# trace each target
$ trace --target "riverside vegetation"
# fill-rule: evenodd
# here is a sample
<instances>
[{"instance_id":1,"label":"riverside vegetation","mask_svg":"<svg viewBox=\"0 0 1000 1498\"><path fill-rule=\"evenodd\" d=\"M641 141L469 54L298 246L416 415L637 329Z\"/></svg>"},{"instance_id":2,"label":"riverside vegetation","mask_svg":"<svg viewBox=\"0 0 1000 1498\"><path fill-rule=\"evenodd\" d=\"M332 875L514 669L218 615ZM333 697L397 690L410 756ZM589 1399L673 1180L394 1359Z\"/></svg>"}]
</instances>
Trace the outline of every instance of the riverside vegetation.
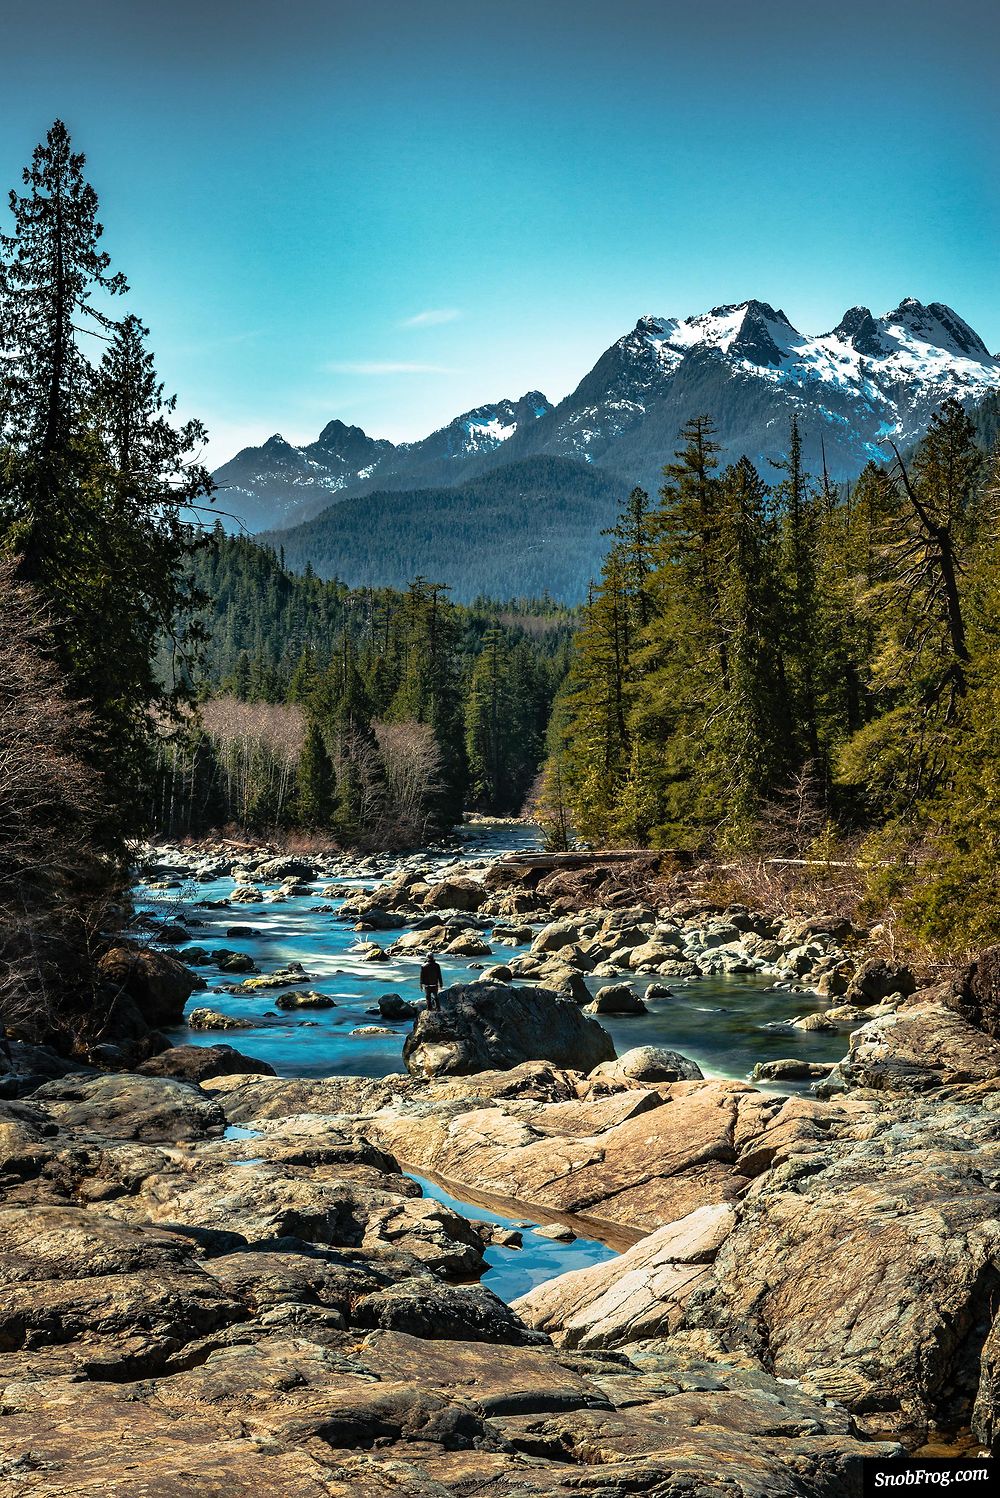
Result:
<instances>
[{"instance_id":1,"label":"riverside vegetation","mask_svg":"<svg viewBox=\"0 0 1000 1498\"><path fill-rule=\"evenodd\" d=\"M279 552L223 537L197 521L212 499L198 422L177 423L135 314L114 315L128 288L106 255L85 163L58 122L33 156L0 246L0 734L0 995L7 1038L0 1067L1 1479L32 1497L195 1493L321 1495L628 1494L833 1498L860 1493L860 1457L992 1441L998 1416L1000 961L995 947L933 982L878 945L872 921L829 908L811 916L716 895L703 871L662 853L706 852L738 865L746 849L868 869L868 903L895 902L902 929L950 954L996 935L995 469L980 445L996 413L944 406L917 451L868 468L848 497L803 474L796 430L773 486L744 461L719 474L707 417L692 419L658 504L630 495L581 623L545 602L453 606L438 582L359 592L288 572ZM388 993L378 1019L414 1021L393 1074L285 1076L206 1033L260 992L306 1043L330 997L304 967L255 972L253 923L300 900L358 933L352 961L374 973L446 945L462 974L431 1015ZM733 995L778 982L789 1052L755 1076L715 1076L666 1045L615 1044L652 1011L669 1035L671 987L720 980ZM534 1286L508 1306L479 1281L491 1249L519 1231L433 1201L403 1166L533 1218L547 1231L604 1238L621 1256ZM502 858L449 869L399 846L445 837L461 809L515 810L544 755L533 803L551 841L633 845L555 866ZM228 841L138 850L138 835L203 833L222 820L242 823ZM236 946L197 948L216 920ZM816 1061L804 1049L818 1033L838 1049Z\"/></svg>"}]
</instances>

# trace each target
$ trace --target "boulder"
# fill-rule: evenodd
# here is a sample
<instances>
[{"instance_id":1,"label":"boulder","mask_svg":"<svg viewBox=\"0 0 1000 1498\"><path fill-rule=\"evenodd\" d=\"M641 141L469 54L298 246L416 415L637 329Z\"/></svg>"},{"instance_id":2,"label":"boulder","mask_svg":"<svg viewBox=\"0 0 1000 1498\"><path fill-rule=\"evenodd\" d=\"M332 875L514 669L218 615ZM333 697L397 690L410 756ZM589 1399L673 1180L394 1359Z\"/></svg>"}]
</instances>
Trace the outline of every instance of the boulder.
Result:
<instances>
[{"instance_id":1,"label":"boulder","mask_svg":"<svg viewBox=\"0 0 1000 1498\"><path fill-rule=\"evenodd\" d=\"M190 941L190 934L184 925L179 922L171 921L161 925L156 929L155 938L158 942L165 945L180 946Z\"/></svg>"},{"instance_id":2,"label":"boulder","mask_svg":"<svg viewBox=\"0 0 1000 1498\"><path fill-rule=\"evenodd\" d=\"M421 901L427 910L454 910L468 912L477 912L486 897L484 886L472 880L460 878L447 878L431 888Z\"/></svg>"},{"instance_id":3,"label":"boulder","mask_svg":"<svg viewBox=\"0 0 1000 1498\"><path fill-rule=\"evenodd\" d=\"M284 855L267 860L256 867L256 876L265 882L296 882L303 880L311 883L317 879L317 870L313 862L290 855Z\"/></svg>"},{"instance_id":4,"label":"boulder","mask_svg":"<svg viewBox=\"0 0 1000 1498\"><path fill-rule=\"evenodd\" d=\"M226 1014L207 1007L200 1007L192 1010L187 1017L188 1027L195 1030L228 1030L256 1028L253 1020L237 1016Z\"/></svg>"},{"instance_id":5,"label":"boulder","mask_svg":"<svg viewBox=\"0 0 1000 1498\"><path fill-rule=\"evenodd\" d=\"M596 1021L583 1014L578 1006L545 989L482 982L449 987L441 993L441 1010L421 1013L402 1050L408 1070L414 1076L462 1075L511 1068L530 1060L545 1060L586 1073L602 1062L615 1059L615 1050L610 1037Z\"/></svg>"},{"instance_id":6,"label":"boulder","mask_svg":"<svg viewBox=\"0 0 1000 1498\"><path fill-rule=\"evenodd\" d=\"M678 946L666 944L660 937L633 947L621 954L625 962L632 971L660 971L664 964L677 962L681 954Z\"/></svg>"},{"instance_id":7,"label":"boulder","mask_svg":"<svg viewBox=\"0 0 1000 1498\"><path fill-rule=\"evenodd\" d=\"M404 999L398 994L392 993L381 996L378 1001L378 1012L383 1018L393 1021L409 1020L415 1018L418 1012L417 1007Z\"/></svg>"},{"instance_id":8,"label":"boulder","mask_svg":"<svg viewBox=\"0 0 1000 1498\"><path fill-rule=\"evenodd\" d=\"M643 1339L668 1335L680 1324L689 1297L711 1282L711 1260L734 1227L735 1214L731 1204L721 1203L699 1207L684 1218L661 1227L620 1256L601 1264L570 1272L547 1281L512 1303L512 1307L527 1325L547 1333L558 1346L568 1348L614 1348Z\"/></svg>"},{"instance_id":9,"label":"boulder","mask_svg":"<svg viewBox=\"0 0 1000 1498\"><path fill-rule=\"evenodd\" d=\"M276 1075L274 1068L265 1062L245 1055L228 1045L221 1044L210 1046L183 1045L172 1047L141 1064L137 1070L145 1076L173 1077L197 1083L212 1077L234 1075Z\"/></svg>"},{"instance_id":10,"label":"boulder","mask_svg":"<svg viewBox=\"0 0 1000 1498\"><path fill-rule=\"evenodd\" d=\"M335 1000L327 995L308 990L294 990L279 995L274 1001L277 1008L286 1011L291 1011L305 1009L328 1009L336 1007Z\"/></svg>"},{"instance_id":11,"label":"boulder","mask_svg":"<svg viewBox=\"0 0 1000 1498\"><path fill-rule=\"evenodd\" d=\"M482 973L479 981L511 983L513 976L511 969L507 964L496 964L485 969Z\"/></svg>"},{"instance_id":12,"label":"boulder","mask_svg":"<svg viewBox=\"0 0 1000 1498\"><path fill-rule=\"evenodd\" d=\"M263 901L263 892L257 887L250 885L236 885L229 899L235 903L259 903Z\"/></svg>"},{"instance_id":13,"label":"boulder","mask_svg":"<svg viewBox=\"0 0 1000 1498\"><path fill-rule=\"evenodd\" d=\"M475 932L463 932L450 941L445 949L448 954L461 956L476 957L492 955L492 949L486 941Z\"/></svg>"},{"instance_id":14,"label":"boulder","mask_svg":"<svg viewBox=\"0 0 1000 1498\"><path fill-rule=\"evenodd\" d=\"M119 1073L86 1077L67 1077L47 1083L33 1095L33 1101L43 1106L63 1131L78 1130L112 1139L172 1142L199 1139L222 1132L226 1121L220 1106L196 1085L173 1078L143 1076L132 1073Z\"/></svg>"},{"instance_id":15,"label":"boulder","mask_svg":"<svg viewBox=\"0 0 1000 1498\"><path fill-rule=\"evenodd\" d=\"M538 975L539 984L543 987L551 990L561 997L582 1006L590 1004L592 995L583 974L572 968L555 965L546 965Z\"/></svg>"},{"instance_id":16,"label":"boulder","mask_svg":"<svg viewBox=\"0 0 1000 1498\"><path fill-rule=\"evenodd\" d=\"M995 1039L1000 1039L1000 946L995 945L984 950L978 958L957 978L945 997L946 1004L953 1009L969 1024Z\"/></svg>"},{"instance_id":17,"label":"boulder","mask_svg":"<svg viewBox=\"0 0 1000 1498\"><path fill-rule=\"evenodd\" d=\"M531 953L537 956L558 952L565 947L573 946L578 942L580 933L579 926L576 922L556 921L548 924L537 934L531 944Z\"/></svg>"},{"instance_id":18,"label":"boulder","mask_svg":"<svg viewBox=\"0 0 1000 1498\"><path fill-rule=\"evenodd\" d=\"M893 994L910 995L916 991L917 984L912 970L908 965L884 958L870 958L859 967L853 980L846 990L845 998L848 1003L864 1005L877 1003Z\"/></svg>"},{"instance_id":19,"label":"boulder","mask_svg":"<svg viewBox=\"0 0 1000 1498\"><path fill-rule=\"evenodd\" d=\"M847 1085L892 1092L923 1091L946 1084L1000 1079L1000 1043L967 1024L944 1003L939 990L929 990L916 996L900 1010L872 1020L851 1034L849 1054L837 1069L837 1074Z\"/></svg>"},{"instance_id":20,"label":"boulder","mask_svg":"<svg viewBox=\"0 0 1000 1498\"><path fill-rule=\"evenodd\" d=\"M751 1076L751 1081L787 1081L814 1080L828 1076L836 1064L832 1062L823 1063L806 1061L800 1058L783 1058L777 1060L755 1064Z\"/></svg>"},{"instance_id":21,"label":"boulder","mask_svg":"<svg viewBox=\"0 0 1000 1498\"><path fill-rule=\"evenodd\" d=\"M253 977L244 980L238 987L238 992L251 992L264 991L275 988L287 987L309 980L309 976L299 962L293 961L283 967L276 969L270 974Z\"/></svg>"},{"instance_id":22,"label":"boulder","mask_svg":"<svg viewBox=\"0 0 1000 1498\"><path fill-rule=\"evenodd\" d=\"M69 1074L94 1075L94 1069L60 1055L48 1047L15 1040L9 1042L6 1052L0 1047L0 1099L16 1099L29 1095L46 1082Z\"/></svg>"},{"instance_id":23,"label":"boulder","mask_svg":"<svg viewBox=\"0 0 1000 1498\"><path fill-rule=\"evenodd\" d=\"M603 987L598 990L593 1000L587 1007L587 1012L595 1014L605 1013L631 1015L638 1015L648 1013L645 1003L634 992L628 983L620 983Z\"/></svg>"},{"instance_id":24,"label":"boulder","mask_svg":"<svg viewBox=\"0 0 1000 1498\"><path fill-rule=\"evenodd\" d=\"M210 954L221 972L239 974L253 973L257 971L254 961L248 954L222 949Z\"/></svg>"},{"instance_id":25,"label":"boulder","mask_svg":"<svg viewBox=\"0 0 1000 1498\"><path fill-rule=\"evenodd\" d=\"M835 1030L835 1026L824 1013L816 1012L803 1016L797 1017L790 1021L791 1027L797 1030L807 1032L822 1032Z\"/></svg>"},{"instance_id":26,"label":"boulder","mask_svg":"<svg viewBox=\"0 0 1000 1498\"><path fill-rule=\"evenodd\" d=\"M171 1026L181 1023L185 1004L196 985L195 977L175 956L145 948L117 945L104 954L97 963L98 977L106 987L119 990L134 1003L145 1022L154 1027Z\"/></svg>"},{"instance_id":27,"label":"boulder","mask_svg":"<svg viewBox=\"0 0 1000 1498\"><path fill-rule=\"evenodd\" d=\"M603 1063L591 1071L591 1078L596 1081L628 1085L660 1084L688 1080L701 1080L703 1075L697 1063L670 1049L653 1046L639 1046L628 1051L618 1059Z\"/></svg>"}]
</instances>

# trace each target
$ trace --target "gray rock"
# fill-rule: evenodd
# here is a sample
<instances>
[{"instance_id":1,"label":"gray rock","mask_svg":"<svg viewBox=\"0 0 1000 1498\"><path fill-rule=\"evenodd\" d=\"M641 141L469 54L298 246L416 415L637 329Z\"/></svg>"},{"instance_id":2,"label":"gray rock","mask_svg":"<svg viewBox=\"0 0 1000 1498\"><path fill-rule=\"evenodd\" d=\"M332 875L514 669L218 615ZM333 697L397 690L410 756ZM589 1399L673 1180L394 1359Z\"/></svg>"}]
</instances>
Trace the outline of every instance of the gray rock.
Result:
<instances>
[{"instance_id":1,"label":"gray rock","mask_svg":"<svg viewBox=\"0 0 1000 1498\"><path fill-rule=\"evenodd\" d=\"M381 996L378 1001L378 1012L382 1017L392 1021L410 1020L416 1017L418 1010L416 1006L405 1000L398 994L393 993Z\"/></svg>"},{"instance_id":2,"label":"gray rock","mask_svg":"<svg viewBox=\"0 0 1000 1498\"><path fill-rule=\"evenodd\" d=\"M192 1009L187 1016L187 1023L191 1029L202 1031L207 1030L227 1030L255 1028L254 1020L227 1014L206 1007Z\"/></svg>"},{"instance_id":3,"label":"gray rock","mask_svg":"<svg viewBox=\"0 0 1000 1498\"><path fill-rule=\"evenodd\" d=\"M421 1013L402 1050L408 1070L415 1076L462 1075L495 1070L508 1070L529 1060L544 1060L585 1072L616 1055L611 1038L596 1021L583 1014L578 1006L547 990L481 983L450 986L441 993L441 1010Z\"/></svg>"},{"instance_id":4,"label":"gray rock","mask_svg":"<svg viewBox=\"0 0 1000 1498\"><path fill-rule=\"evenodd\" d=\"M33 1095L64 1131L79 1130L113 1139L174 1142L178 1140L200 1139L223 1130L226 1119L218 1103L193 1084L173 1078L151 1077L125 1073L115 1073L93 1077L67 1077L47 1083Z\"/></svg>"},{"instance_id":5,"label":"gray rock","mask_svg":"<svg viewBox=\"0 0 1000 1498\"><path fill-rule=\"evenodd\" d=\"M603 1063L591 1071L592 1079L612 1083L643 1084L667 1083L682 1080L700 1080L704 1076L695 1062L670 1049L652 1046L640 1046L630 1050L616 1060Z\"/></svg>"},{"instance_id":6,"label":"gray rock","mask_svg":"<svg viewBox=\"0 0 1000 1498\"><path fill-rule=\"evenodd\" d=\"M197 1083L212 1077L234 1075L252 1075L275 1076L275 1070L268 1063L245 1055L227 1044L209 1046L184 1045L174 1046L141 1064L137 1070L145 1076L173 1077Z\"/></svg>"},{"instance_id":7,"label":"gray rock","mask_svg":"<svg viewBox=\"0 0 1000 1498\"><path fill-rule=\"evenodd\" d=\"M634 992L628 983L620 983L607 986L599 989L593 1000L587 1007L587 1012L595 1014L605 1013L629 1015L640 1015L648 1012L646 1005Z\"/></svg>"},{"instance_id":8,"label":"gray rock","mask_svg":"<svg viewBox=\"0 0 1000 1498\"><path fill-rule=\"evenodd\" d=\"M916 991L916 980L912 970L908 965L881 958L872 958L862 964L846 991L846 1002L853 1004L868 1004L877 1003L893 994L910 995Z\"/></svg>"}]
</instances>

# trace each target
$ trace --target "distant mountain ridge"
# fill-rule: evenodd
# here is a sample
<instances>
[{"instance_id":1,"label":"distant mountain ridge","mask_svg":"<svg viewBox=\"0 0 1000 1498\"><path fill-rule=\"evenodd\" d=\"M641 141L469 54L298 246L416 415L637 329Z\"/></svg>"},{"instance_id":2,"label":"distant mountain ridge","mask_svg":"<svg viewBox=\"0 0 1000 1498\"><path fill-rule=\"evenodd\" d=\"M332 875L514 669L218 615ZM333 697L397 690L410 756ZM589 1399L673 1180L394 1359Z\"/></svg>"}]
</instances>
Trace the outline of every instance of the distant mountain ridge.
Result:
<instances>
[{"instance_id":1,"label":"distant mountain ridge","mask_svg":"<svg viewBox=\"0 0 1000 1498\"><path fill-rule=\"evenodd\" d=\"M314 443L296 448L277 433L260 447L244 449L213 475L221 492L219 507L252 530L294 525L315 515L339 498L371 488L405 488L456 481L466 470L465 462L489 455L523 427L551 411L551 405L541 393L532 390L516 401L505 399L467 411L420 441L396 445L386 439L372 439L360 428L331 420Z\"/></svg>"},{"instance_id":2,"label":"distant mountain ridge","mask_svg":"<svg viewBox=\"0 0 1000 1498\"><path fill-rule=\"evenodd\" d=\"M725 461L747 453L766 473L768 460L782 454L792 413L800 419L806 458L814 468L824 459L833 478L851 478L872 457L885 457L887 439L906 445L918 437L935 409L950 395L972 405L1000 386L1000 357L991 354L980 336L950 306L907 299L877 319L866 306L851 307L830 333L800 334L783 311L753 299L683 319L646 316L606 350L569 396L554 406L538 391L472 408L420 441L394 445L334 419L313 443L297 448L276 434L260 447L245 449L216 472L220 508L252 530L287 527L311 519L332 503L367 492L463 485L496 466L539 456L575 459L656 491L683 422L694 413L708 412L715 420Z\"/></svg>"}]
</instances>

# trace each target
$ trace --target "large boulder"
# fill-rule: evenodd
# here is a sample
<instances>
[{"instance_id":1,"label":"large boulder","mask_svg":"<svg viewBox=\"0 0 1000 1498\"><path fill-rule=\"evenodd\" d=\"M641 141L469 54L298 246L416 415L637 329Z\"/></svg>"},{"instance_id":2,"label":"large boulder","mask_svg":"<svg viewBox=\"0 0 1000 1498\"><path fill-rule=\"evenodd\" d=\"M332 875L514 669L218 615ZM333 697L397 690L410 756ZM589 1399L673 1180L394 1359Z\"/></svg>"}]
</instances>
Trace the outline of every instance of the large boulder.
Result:
<instances>
[{"instance_id":1,"label":"large boulder","mask_svg":"<svg viewBox=\"0 0 1000 1498\"><path fill-rule=\"evenodd\" d=\"M172 1078L121 1073L84 1077L65 1077L45 1084L33 1094L33 1100L43 1107L64 1132L82 1131L106 1139L136 1140L173 1143L182 1140L194 1140L221 1133L227 1121L217 1102L192 1083Z\"/></svg>"},{"instance_id":2,"label":"large boulder","mask_svg":"<svg viewBox=\"0 0 1000 1498\"><path fill-rule=\"evenodd\" d=\"M592 1071L593 1080L616 1085L653 1085L681 1081L702 1080L703 1074L697 1064L672 1049L648 1045L633 1048L616 1060L603 1063Z\"/></svg>"},{"instance_id":3,"label":"large boulder","mask_svg":"<svg viewBox=\"0 0 1000 1498\"><path fill-rule=\"evenodd\" d=\"M6 1051L0 1047L0 1099L17 1099L28 1095L47 1082L71 1074L94 1075L93 1068L68 1059L48 1047L15 1040L9 1042Z\"/></svg>"},{"instance_id":4,"label":"large boulder","mask_svg":"<svg viewBox=\"0 0 1000 1498\"><path fill-rule=\"evenodd\" d=\"M483 885L469 879L457 878L447 878L430 889L423 900L424 907L431 910L454 910L466 912L477 912L487 895Z\"/></svg>"},{"instance_id":5,"label":"large boulder","mask_svg":"<svg viewBox=\"0 0 1000 1498\"><path fill-rule=\"evenodd\" d=\"M147 1024L154 1027L179 1024L183 1017L184 1005L196 986L196 979L182 963L168 953L121 945L112 948L99 959L97 966L99 977L106 988L118 991L133 1001Z\"/></svg>"},{"instance_id":6,"label":"large boulder","mask_svg":"<svg viewBox=\"0 0 1000 1498\"><path fill-rule=\"evenodd\" d=\"M583 1014L578 1006L543 988L521 988L499 983L475 983L452 986L441 993L441 1010L422 1013L404 1044L403 1055L408 1069L414 1076L467 1075L484 1071L507 1070L531 1060L544 1060L585 1073L616 1055L612 1039L596 1021Z\"/></svg>"},{"instance_id":7,"label":"large boulder","mask_svg":"<svg viewBox=\"0 0 1000 1498\"><path fill-rule=\"evenodd\" d=\"M249 1019L221 1012L208 1007L200 1007L192 1010L188 1016L188 1027L196 1031L246 1029L256 1028L255 1022Z\"/></svg>"},{"instance_id":8,"label":"large boulder","mask_svg":"<svg viewBox=\"0 0 1000 1498\"><path fill-rule=\"evenodd\" d=\"M846 992L847 1002L854 1004L876 1004L896 993L905 997L915 992L917 985L913 970L907 965L884 958L872 958L861 964Z\"/></svg>"},{"instance_id":9,"label":"large boulder","mask_svg":"<svg viewBox=\"0 0 1000 1498\"><path fill-rule=\"evenodd\" d=\"M685 1305L692 1294L711 1282L711 1261L733 1228L735 1213L729 1202L701 1206L680 1220L657 1229L620 1257L547 1280L514 1302L512 1307L528 1326L547 1332L556 1344L567 1348L611 1348L672 1332L682 1320Z\"/></svg>"},{"instance_id":10,"label":"large boulder","mask_svg":"<svg viewBox=\"0 0 1000 1498\"><path fill-rule=\"evenodd\" d=\"M940 990L924 990L899 1010L874 1018L851 1034L849 1053L830 1076L849 1086L891 1092L919 1092L945 1085L1000 1079L1000 1043L964 1021L941 1001Z\"/></svg>"},{"instance_id":11,"label":"large boulder","mask_svg":"<svg viewBox=\"0 0 1000 1498\"><path fill-rule=\"evenodd\" d=\"M613 1014L636 1015L648 1013L645 1003L636 995L628 983L619 983L602 987L588 1006L588 1012L595 1014L606 1013Z\"/></svg>"},{"instance_id":12,"label":"large boulder","mask_svg":"<svg viewBox=\"0 0 1000 1498\"><path fill-rule=\"evenodd\" d=\"M1000 1039L1000 946L995 945L986 949L956 980L946 995L945 1002L968 1023L995 1039Z\"/></svg>"},{"instance_id":13,"label":"large boulder","mask_svg":"<svg viewBox=\"0 0 1000 1498\"><path fill-rule=\"evenodd\" d=\"M172 1047L141 1064L136 1070L147 1076L172 1077L196 1083L218 1076L250 1074L276 1076L274 1068L265 1062L246 1055L225 1043L211 1046L183 1045Z\"/></svg>"}]
</instances>

